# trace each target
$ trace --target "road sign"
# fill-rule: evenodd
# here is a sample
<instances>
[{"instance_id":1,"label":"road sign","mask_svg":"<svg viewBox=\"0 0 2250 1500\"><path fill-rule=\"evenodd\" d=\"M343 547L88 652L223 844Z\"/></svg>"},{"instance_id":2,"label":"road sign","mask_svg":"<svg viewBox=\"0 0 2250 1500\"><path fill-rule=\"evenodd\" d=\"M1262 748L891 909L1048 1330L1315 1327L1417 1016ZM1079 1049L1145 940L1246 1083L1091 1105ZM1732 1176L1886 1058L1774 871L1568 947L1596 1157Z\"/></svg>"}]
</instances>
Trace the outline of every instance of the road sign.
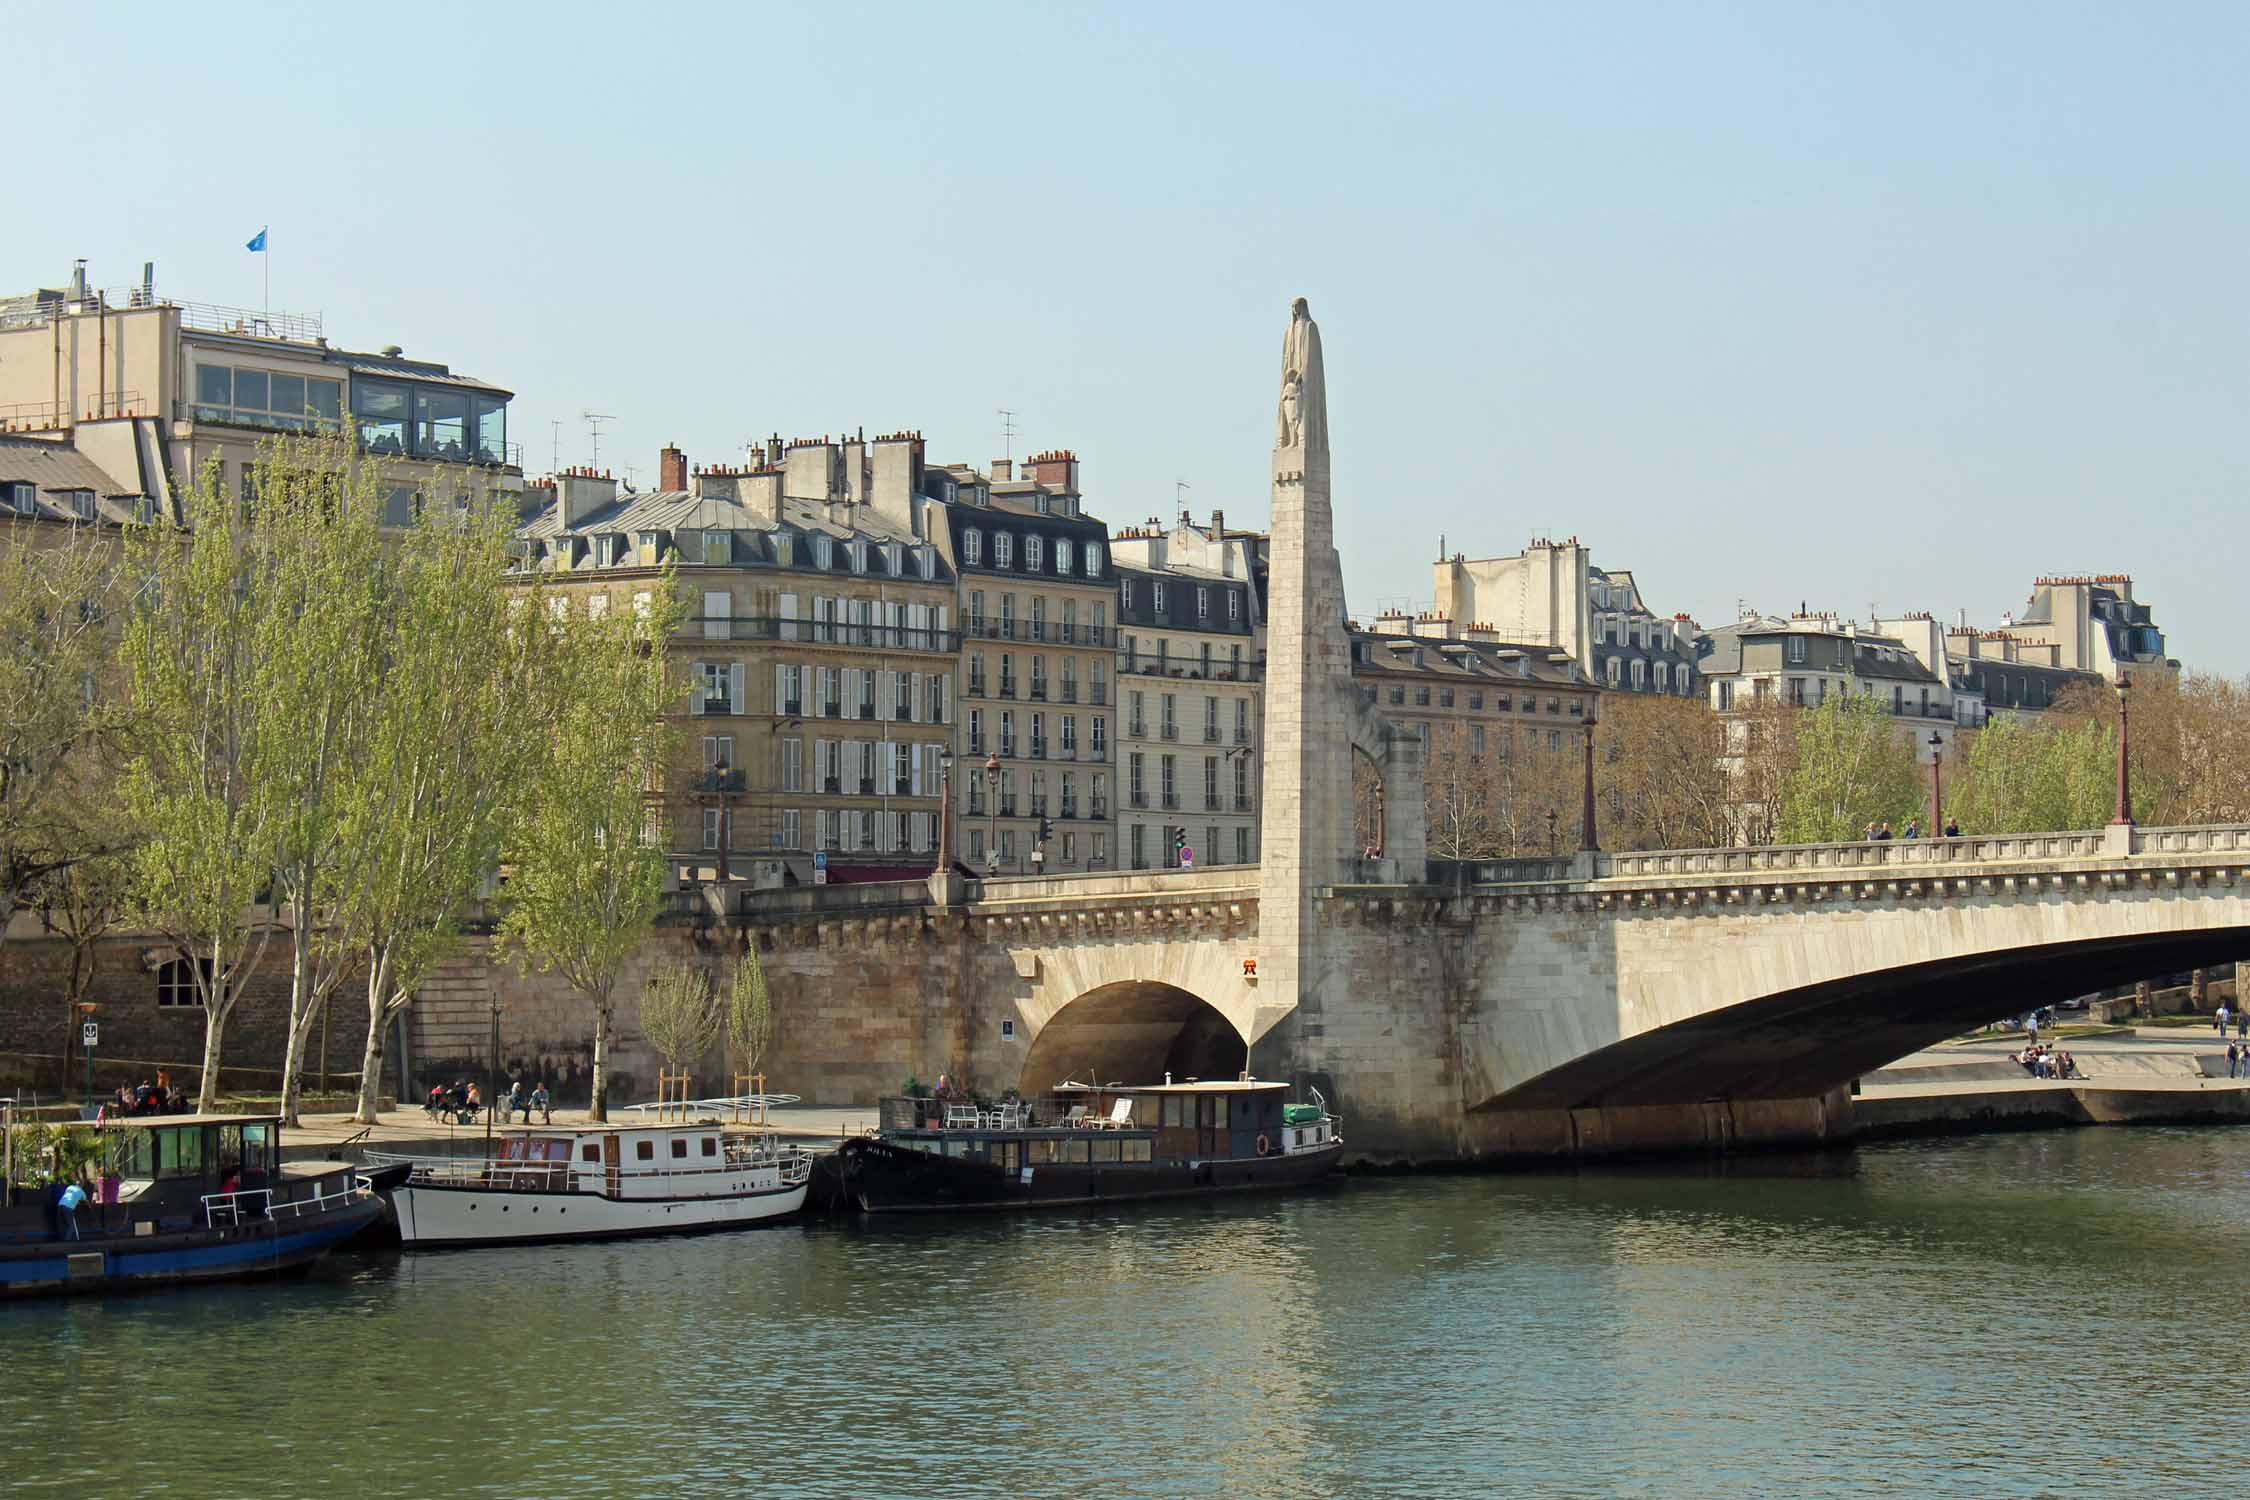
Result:
<instances>
[{"instance_id":1,"label":"road sign","mask_svg":"<svg viewBox=\"0 0 2250 1500\"><path fill-rule=\"evenodd\" d=\"M1194 861L1194 852L1191 846L1183 844L1178 852L1179 864L1181 868L1192 868Z\"/></svg>"},{"instance_id":2,"label":"road sign","mask_svg":"<svg viewBox=\"0 0 2250 1500\"><path fill-rule=\"evenodd\" d=\"M82 1045L86 1048L94 1048L98 1043L99 1030L97 1022L89 1020L82 1024L81 1033Z\"/></svg>"},{"instance_id":3,"label":"road sign","mask_svg":"<svg viewBox=\"0 0 2250 1500\"><path fill-rule=\"evenodd\" d=\"M813 862L815 871L825 871L828 867L828 856L826 851L815 851Z\"/></svg>"}]
</instances>

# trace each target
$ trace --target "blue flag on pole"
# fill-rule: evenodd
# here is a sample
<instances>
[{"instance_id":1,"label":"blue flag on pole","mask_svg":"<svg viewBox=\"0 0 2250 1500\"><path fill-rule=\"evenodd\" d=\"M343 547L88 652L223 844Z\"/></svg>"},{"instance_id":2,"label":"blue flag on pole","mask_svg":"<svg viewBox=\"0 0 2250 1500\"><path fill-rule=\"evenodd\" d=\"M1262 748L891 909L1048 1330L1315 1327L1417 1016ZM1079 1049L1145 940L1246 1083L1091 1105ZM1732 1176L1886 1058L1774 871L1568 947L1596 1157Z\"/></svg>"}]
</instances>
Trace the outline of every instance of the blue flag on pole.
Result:
<instances>
[{"instance_id":1,"label":"blue flag on pole","mask_svg":"<svg viewBox=\"0 0 2250 1500\"><path fill-rule=\"evenodd\" d=\"M267 230L262 228L256 236L247 242L246 248L253 252L264 252L267 248Z\"/></svg>"}]
</instances>

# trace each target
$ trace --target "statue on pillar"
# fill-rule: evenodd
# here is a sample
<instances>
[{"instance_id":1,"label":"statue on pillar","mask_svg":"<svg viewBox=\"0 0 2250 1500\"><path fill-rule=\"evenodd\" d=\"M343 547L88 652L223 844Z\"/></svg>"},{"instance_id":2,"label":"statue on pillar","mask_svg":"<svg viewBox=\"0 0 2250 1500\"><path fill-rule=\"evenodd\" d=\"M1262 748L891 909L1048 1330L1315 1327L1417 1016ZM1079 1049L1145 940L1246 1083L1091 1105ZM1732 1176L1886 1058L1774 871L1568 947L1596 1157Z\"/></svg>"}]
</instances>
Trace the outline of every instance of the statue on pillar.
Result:
<instances>
[{"instance_id":1,"label":"statue on pillar","mask_svg":"<svg viewBox=\"0 0 2250 1500\"><path fill-rule=\"evenodd\" d=\"M1325 393L1318 326L1310 317L1307 301L1301 297L1294 300L1290 325L1285 338L1282 378L1277 415L1276 449L1326 450Z\"/></svg>"}]
</instances>

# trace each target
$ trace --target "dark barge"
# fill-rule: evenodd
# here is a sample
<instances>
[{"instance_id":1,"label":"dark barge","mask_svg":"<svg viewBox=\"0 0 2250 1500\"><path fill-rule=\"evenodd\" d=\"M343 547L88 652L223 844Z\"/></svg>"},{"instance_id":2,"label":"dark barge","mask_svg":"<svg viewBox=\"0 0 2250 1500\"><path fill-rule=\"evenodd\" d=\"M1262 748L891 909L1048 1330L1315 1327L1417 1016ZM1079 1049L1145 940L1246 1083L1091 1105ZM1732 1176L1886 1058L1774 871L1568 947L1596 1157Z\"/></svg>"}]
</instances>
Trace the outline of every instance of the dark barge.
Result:
<instances>
[{"instance_id":1,"label":"dark barge","mask_svg":"<svg viewBox=\"0 0 2250 1500\"><path fill-rule=\"evenodd\" d=\"M303 1268L377 1223L384 1204L359 1170L342 1161L281 1161L279 1117L260 1115L198 1115L123 1119L100 1125L108 1167L76 1210L59 1209L46 1191L15 1187L0 1210L0 1296L135 1290L200 1281L257 1277Z\"/></svg>"},{"instance_id":2,"label":"dark barge","mask_svg":"<svg viewBox=\"0 0 2250 1500\"><path fill-rule=\"evenodd\" d=\"M1286 1083L1242 1079L1128 1087L1064 1084L1036 1105L1013 1103L986 1110L960 1101L884 1099L881 1129L845 1142L836 1162L844 1206L870 1213L1046 1208L1301 1187L1338 1171L1343 1154L1338 1122L1315 1092L1312 1103L1291 1103Z\"/></svg>"}]
</instances>

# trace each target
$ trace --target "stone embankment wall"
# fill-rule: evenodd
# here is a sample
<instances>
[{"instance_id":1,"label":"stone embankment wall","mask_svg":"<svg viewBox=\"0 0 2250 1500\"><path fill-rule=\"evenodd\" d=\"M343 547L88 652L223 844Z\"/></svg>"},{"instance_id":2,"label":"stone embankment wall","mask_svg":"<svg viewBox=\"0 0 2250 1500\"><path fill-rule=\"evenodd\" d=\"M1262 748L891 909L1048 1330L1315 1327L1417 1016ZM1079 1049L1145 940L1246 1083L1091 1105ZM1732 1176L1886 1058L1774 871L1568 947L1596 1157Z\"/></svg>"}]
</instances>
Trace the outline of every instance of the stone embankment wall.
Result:
<instances>
[{"instance_id":1,"label":"stone embankment wall","mask_svg":"<svg viewBox=\"0 0 2250 1500\"><path fill-rule=\"evenodd\" d=\"M160 1005L157 968L170 955L145 936L108 939L93 949L93 976L85 998L95 1004L100 1037L94 1056L97 1090L150 1078L159 1067L170 1071L177 1085L192 1092L200 1078L206 1027L201 1007ZM84 1087L85 1063L77 1044L79 1016L64 1013L71 957L68 944L54 938L22 935L20 929L0 950L0 1092L34 1090L44 1095L66 1087L74 1092ZM276 1087L285 1050L290 984L288 947L275 942L229 1017L224 1040L223 1082L230 1088ZM325 1034L330 1073L358 1071L367 1032L364 993L349 976L332 999ZM323 1032L316 1026L309 1055L317 1074Z\"/></svg>"}]
</instances>

